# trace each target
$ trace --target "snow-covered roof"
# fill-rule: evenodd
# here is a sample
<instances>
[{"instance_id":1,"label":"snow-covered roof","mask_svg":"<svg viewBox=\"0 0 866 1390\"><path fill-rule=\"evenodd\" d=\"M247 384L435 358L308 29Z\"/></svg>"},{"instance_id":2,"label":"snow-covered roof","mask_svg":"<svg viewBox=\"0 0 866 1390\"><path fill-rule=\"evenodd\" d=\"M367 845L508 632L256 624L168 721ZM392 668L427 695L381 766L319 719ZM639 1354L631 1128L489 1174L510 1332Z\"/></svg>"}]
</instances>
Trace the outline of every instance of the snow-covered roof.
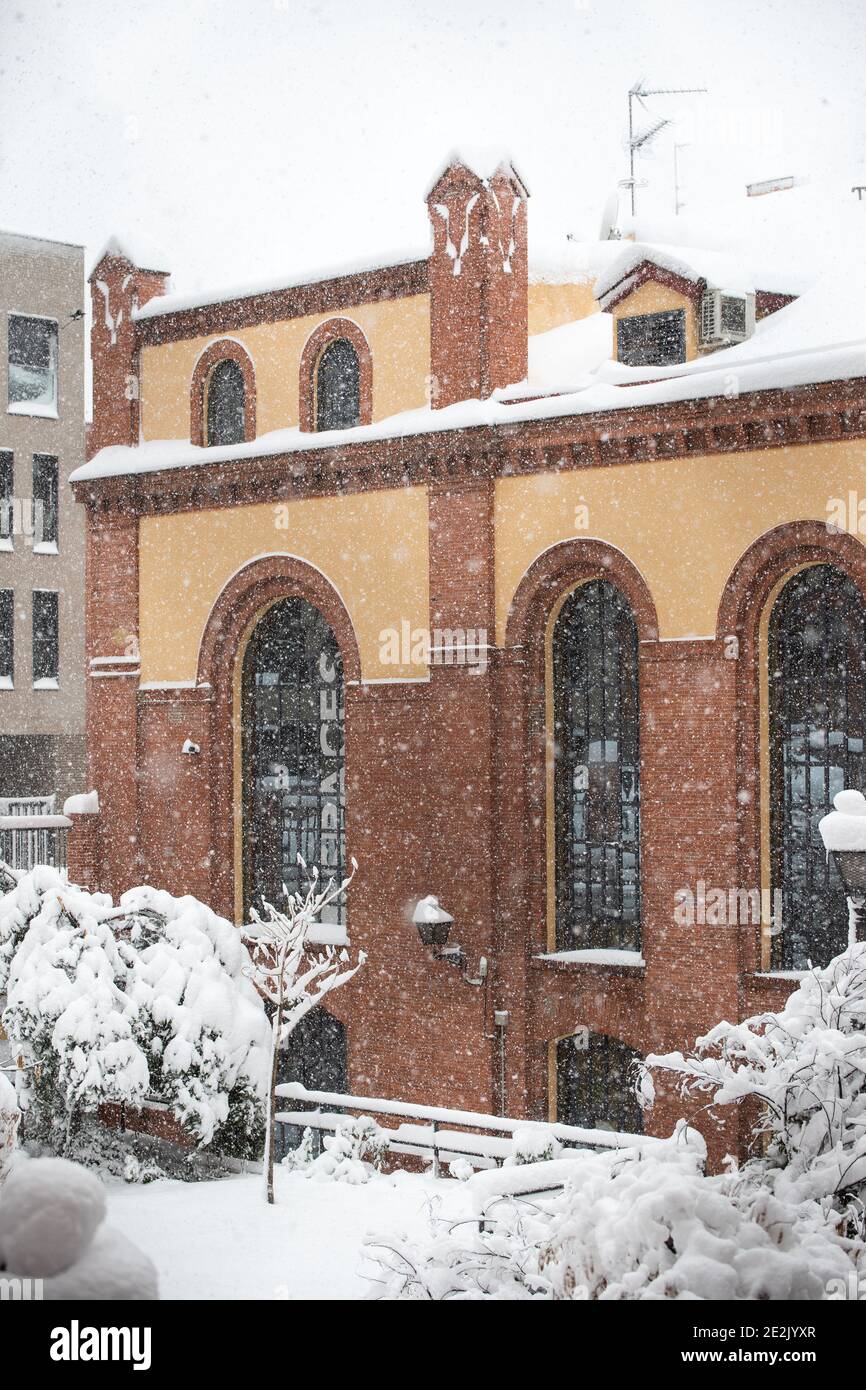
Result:
<instances>
[{"instance_id":1,"label":"snow-covered roof","mask_svg":"<svg viewBox=\"0 0 866 1390\"><path fill-rule=\"evenodd\" d=\"M165 314L204 307L268 293L292 289L358 274L371 272L428 259L430 252L429 243L422 246L416 245L393 250L385 255L358 258L336 266L308 268L290 276L266 276L256 280L231 282L212 290L158 296L136 311L134 317L138 320L145 320Z\"/></svg>"},{"instance_id":2,"label":"snow-covered roof","mask_svg":"<svg viewBox=\"0 0 866 1390\"><path fill-rule=\"evenodd\" d=\"M601 301L644 262L649 262L663 270L696 283L702 279L717 288L736 293L748 293L766 287L757 283L754 270L736 257L721 252L693 248L635 242L619 243L621 252L598 277L595 286L596 297Z\"/></svg>"}]
</instances>

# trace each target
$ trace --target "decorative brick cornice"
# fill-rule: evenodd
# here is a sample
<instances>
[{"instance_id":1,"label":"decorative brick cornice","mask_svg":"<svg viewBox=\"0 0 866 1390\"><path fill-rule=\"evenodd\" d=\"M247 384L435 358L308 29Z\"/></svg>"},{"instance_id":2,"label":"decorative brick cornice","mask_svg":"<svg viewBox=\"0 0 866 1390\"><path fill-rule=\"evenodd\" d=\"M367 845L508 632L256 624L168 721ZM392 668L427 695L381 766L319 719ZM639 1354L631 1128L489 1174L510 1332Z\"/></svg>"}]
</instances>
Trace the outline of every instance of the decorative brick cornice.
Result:
<instances>
[{"instance_id":1,"label":"decorative brick cornice","mask_svg":"<svg viewBox=\"0 0 866 1390\"><path fill-rule=\"evenodd\" d=\"M418 485L470 483L483 478L628 464L667 458L699 457L866 437L866 376L792 388L758 391L731 398L717 397L683 401L653 406L380 439L232 461L82 481L73 485L76 498L100 516L117 510L132 515L155 514Z\"/></svg>"},{"instance_id":2,"label":"decorative brick cornice","mask_svg":"<svg viewBox=\"0 0 866 1390\"><path fill-rule=\"evenodd\" d=\"M424 259L292 287L243 296L193 308L174 310L136 321L136 337L140 344L155 345L216 333L228 333L259 324L276 322L320 313L345 311L352 306L401 298L426 292L428 284L428 261Z\"/></svg>"}]
</instances>

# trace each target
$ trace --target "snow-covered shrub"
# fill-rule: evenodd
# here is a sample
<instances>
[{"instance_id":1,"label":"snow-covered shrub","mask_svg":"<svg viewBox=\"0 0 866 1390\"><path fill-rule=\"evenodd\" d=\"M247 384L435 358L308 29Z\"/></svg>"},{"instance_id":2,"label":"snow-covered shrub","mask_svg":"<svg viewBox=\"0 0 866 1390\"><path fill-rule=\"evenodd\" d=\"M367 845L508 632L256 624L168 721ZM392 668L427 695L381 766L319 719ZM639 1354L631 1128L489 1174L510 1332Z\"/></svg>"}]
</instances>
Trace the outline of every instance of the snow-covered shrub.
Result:
<instances>
[{"instance_id":1,"label":"snow-covered shrub","mask_svg":"<svg viewBox=\"0 0 866 1390\"><path fill-rule=\"evenodd\" d=\"M216 1142L214 1149L247 1158L259 1156L263 1134L263 1102L270 1047L270 1030L260 996L248 978L249 957L239 932L198 900L142 887L122 895L123 929L136 953L136 965L129 991L138 1015L138 1035L148 1055L151 1097L169 1104L174 1116L200 1144Z\"/></svg>"},{"instance_id":2,"label":"snow-covered shrub","mask_svg":"<svg viewBox=\"0 0 866 1390\"><path fill-rule=\"evenodd\" d=\"M387 1137L375 1120L367 1116L343 1118L334 1134L323 1137L324 1151L308 1166L307 1176L316 1180L331 1180L359 1184L365 1183L380 1170L387 1152Z\"/></svg>"},{"instance_id":3,"label":"snow-covered shrub","mask_svg":"<svg viewBox=\"0 0 866 1390\"><path fill-rule=\"evenodd\" d=\"M18 1077L29 1112L28 1131L61 1152L68 1147L82 1114L106 1102L139 1104L148 1087L148 1064L135 1036L136 1006L126 992L133 966L131 952L117 941L98 904L94 912L88 896L59 882L42 894L39 910L32 918L11 962L4 1026L23 1053L25 1067ZM28 886L21 879L14 894L22 897Z\"/></svg>"},{"instance_id":4,"label":"snow-covered shrub","mask_svg":"<svg viewBox=\"0 0 866 1390\"><path fill-rule=\"evenodd\" d=\"M280 1162L280 1166L288 1171L306 1171L315 1160L315 1137L312 1129L308 1126L304 1130L300 1144L286 1153Z\"/></svg>"},{"instance_id":5,"label":"snow-covered shrub","mask_svg":"<svg viewBox=\"0 0 866 1390\"><path fill-rule=\"evenodd\" d=\"M559 1300L722 1299L822 1299L830 1279L847 1277L852 1267L842 1241L833 1241L791 1207L768 1195L743 1206L731 1189L729 1176L705 1177L697 1154L674 1140L644 1152L582 1153L568 1165L573 1172L563 1193L543 1200L500 1199L472 1219L453 1224L434 1211L426 1241L381 1236L367 1246L374 1289L379 1297L405 1299L550 1299ZM480 1214L486 1217L484 1230L478 1230Z\"/></svg>"},{"instance_id":6,"label":"snow-covered shrub","mask_svg":"<svg viewBox=\"0 0 866 1390\"><path fill-rule=\"evenodd\" d=\"M529 1126L515 1131L513 1137L513 1153L505 1159L505 1166L515 1166L552 1160L560 1155L562 1146L550 1130L539 1126Z\"/></svg>"},{"instance_id":7,"label":"snow-covered shrub","mask_svg":"<svg viewBox=\"0 0 866 1390\"><path fill-rule=\"evenodd\" d=\"M12 1154L15 1148L17 1132L20 1119L20 1110L14 1088L4 1075L0 1072L0 1182L10 1165Z\"/></svg>"},{"instance_id":8,"label":"snow-covered shrub","mask_svg":"<svg viewBox=\"0 0 866 1390\"><path fill-rule=\"evenodd\" d=\"M4 1279L41 1279L41 1297L46 1299L125 1300L157 1299L157 1274L150 1260L123 1235L104 1226L105 1198L103 1186L94 1174L61 1158L38 1158L17 1163L0 1190L0 1265Z\"/></svg>"},{"instance_id":9,"label":"snow-covered shrub","mask_svg":"<svg viewBox=\"0 0 866 1390\"><path fill-rule=\"evenodd\" d=\"M811 970L778 1013L766 1012L738 1024L720 1023L697 1042L694 1055L647 1056L642 1084L646 1102L653 1102L653 1071L677 1076L685 1093L707 1095L709 1106L727 1106L755 1097L761 1104L755 1131L766 1136L766 1150L740 1169L739 1183L762 1186L787 1203L821 1202L831 1225L844 1213L850 1230L866 1237L863 1220L866 1191L866 943L853 944L825 968Z\"/></svg>"},{"instance_id":10,"label":"snow-covered shrub","mask_svg":"<svg viewBox=\"0 0 866 1390\"><path fill-rule=\"evenodd\" d=\"M250 959L239 932L192 897L178 899L148 887L130 890L114 908L109 897L76 889L55 869L42 868L15 876L12 888L0 900L0 950L9 982L4 1026L26 1062L18 1083L27 1112L27 1136L46 1143L56 1151L66 1152L82 1117L107 1102L138 1106L146 1097L163 1101L197 1144L249 1158L260 1154L271 1032L262 999L248 978Z\"/></svg>"}]
</instances>

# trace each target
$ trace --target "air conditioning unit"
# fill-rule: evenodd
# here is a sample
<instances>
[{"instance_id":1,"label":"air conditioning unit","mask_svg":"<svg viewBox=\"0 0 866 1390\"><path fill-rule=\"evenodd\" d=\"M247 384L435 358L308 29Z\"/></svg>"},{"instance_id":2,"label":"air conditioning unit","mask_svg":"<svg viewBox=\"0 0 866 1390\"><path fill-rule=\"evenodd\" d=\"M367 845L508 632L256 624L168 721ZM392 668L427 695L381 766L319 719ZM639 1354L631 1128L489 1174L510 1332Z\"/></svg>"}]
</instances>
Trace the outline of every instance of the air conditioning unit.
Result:
<instances>
[{"instance_id":1,"label":"air conditioning unit","mask_svg":"<svg viewBox=\"0 0 866 1390\"><path fill-rule=\"evenodd\" d=\"M755 294L735 294L716 289L709 288L703 293L700 309L700 346L705 347L716 347L740 342L753 335L755 323Z\"/></svg>"}]
</instances>

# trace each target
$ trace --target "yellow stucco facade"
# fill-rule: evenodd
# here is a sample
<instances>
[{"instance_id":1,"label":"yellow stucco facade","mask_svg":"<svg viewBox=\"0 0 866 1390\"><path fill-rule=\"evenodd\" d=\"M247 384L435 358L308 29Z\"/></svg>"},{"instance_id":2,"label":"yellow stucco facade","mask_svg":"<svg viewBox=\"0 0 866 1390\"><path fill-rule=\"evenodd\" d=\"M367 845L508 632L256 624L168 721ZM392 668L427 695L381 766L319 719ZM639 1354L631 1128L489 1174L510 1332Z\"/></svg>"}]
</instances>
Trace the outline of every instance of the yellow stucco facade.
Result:
<instances>
[{"instance_id":1,"label":"yellow stucco facade","mask_svg":"<svg viewBox=\"0 0 866 1390\"><path fill-rule=\"evenodd\" d=\"M141 348L141 427L143 440L190 438L190 393L194 369L202 353L211 344L225 337L241 343L253 362L256 382L257 435L299 425L299 375L302 352L311 334L323 323L334 317L350 318L361 329L370 347L373 366L372 421L424 406L428 399L430 364L430 295L421 294L341 309L338 313L322 313ZM591 283L538 284L528 287L529 334L541 333L597 311Z\"/></svg>"},{"instance_id":2,"label":"yellow stucco facade","mask_svg":"<svg viewBox=\"0 0 866 1390\"><path fill-rule=\"evenodd\" d=\"M504 642L509 606L523 577L534 561L551 546L571 538L596 538L617 548L634 564L647 584L657 609L661 639L714 637L719 605L726 582L738 560L760 536L783 523L811 519L827 522L829 499L847 497L850 488L866 491L866 448L862 441L845 441L751 452L659 461L496 480L495 504L497 644Z\"/></svg>"},{"instance_id":3,"label":"yellow stucco facade","mask_svg":"<svg viewBox=\"0 0 866 1390\"><path fill-rule=\"evenodd\" d=\"M144 440L190 438L190 391L194 368L204 349L225 336L241 343L253 362L256 381L257 434L299 425L299 375L301 355L308 338L321 324L334 317L348 318L358 325L370 346L373 364L373 421L426 404L430 354L429 296L425 294L341 309L339 314L327 313L250 326L225 334L215 334L142 348L141 369L141 430Z\"/></svg>"},{"instance_id":4,"label":"yellow stucco facade","mask_svg":"<svg viewBox=\"0 0 866 1390\"><path fill-rule=\"evenodd\" d=\"M318 569L338 592L352 623L359 648L363 680L425 680L428 668L415 662L395 663L380 634L408 622L413 630L427 625L429 608L428 569L428 514L426 490L418 487L340 497L336 496L144 518L140 520L139 599L139 631L142 685L196 681L200 645L210 612L229 579L256 558L277 554L292 555Z\"/></svg>"}]
</instances>

